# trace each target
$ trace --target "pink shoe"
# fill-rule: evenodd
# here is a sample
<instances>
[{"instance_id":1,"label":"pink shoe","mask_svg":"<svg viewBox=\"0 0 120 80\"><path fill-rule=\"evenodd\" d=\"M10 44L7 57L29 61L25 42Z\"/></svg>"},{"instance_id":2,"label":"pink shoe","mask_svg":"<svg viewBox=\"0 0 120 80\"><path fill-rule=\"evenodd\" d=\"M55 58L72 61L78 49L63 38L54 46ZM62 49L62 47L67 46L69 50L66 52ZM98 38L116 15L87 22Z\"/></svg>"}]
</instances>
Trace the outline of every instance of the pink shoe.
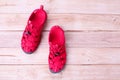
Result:
<instances>
[{"instance_id":1,"label":"pink shoe","mask_svg":"<svg viewBox=\"0 0 120 80\"><path fill-rule=\"evenodd\" d=\"M46 13L43 9L43 6L41 6L40 9L38 9L34 10L28 20L27 25L23 33L22 39L21 42L21 46L24 52L28 53L29 54L33 53L37 48L40 42L41 38L41 33L44 26L45 22L47 18L47 14Z\"/></svg>"},{"instance_id":2,"label":"pink shoe","mask_svg":"<svg viewBox=\"0 0 120 80\"><path fill-rule=\"evenodd\" d=\"M49 68L51 72L55 73L59 72L63 69L66 62L66 52L65 48L66 50L65 46L65 42L64 31L58 26L53 26L49 34L49 47L50 45L49 51L50 51L48 60L49 62Z\"/></svg>"}]
</instances>

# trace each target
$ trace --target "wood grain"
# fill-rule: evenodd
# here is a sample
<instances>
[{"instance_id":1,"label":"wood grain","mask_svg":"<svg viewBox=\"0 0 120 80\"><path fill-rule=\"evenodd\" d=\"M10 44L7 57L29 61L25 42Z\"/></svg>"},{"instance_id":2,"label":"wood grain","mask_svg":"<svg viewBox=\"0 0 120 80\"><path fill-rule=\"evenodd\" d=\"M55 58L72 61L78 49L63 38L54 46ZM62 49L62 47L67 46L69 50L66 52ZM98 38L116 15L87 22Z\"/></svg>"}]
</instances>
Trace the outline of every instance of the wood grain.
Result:
<instances>
[{"instance_id":1,"label":"wood grain","mask_svg":"<svg viewBox=\"0 0 120 80\"><path fill-rule=\"evenodd\" d=\"M120 71L120 66L112 65L105 65L107 66L100 65L94 66L95 65L86 66L88 65L84 66L78 65L77 66L73 65L67 65L65 69L60 73L56 74L53 74L49 72L48 65L18 65L20 66L16 65L11 65L7 66L8 65L4 66L0 66L0 79L5 80L11 79L14 80L38 80L42 79L47 80L119 80L120 78L119 79Z\"/></svg>"},{"instance_id":2,"label":"wood grain","mask_svg":"<svg viewBox=\"0 0 120 80\"><path fill-rule=\"evenodd\" d=\"M120 32L65 32L66 42L66 47L76 48L85 47L83 48L96 47L120 47ZM0 45L1 43L0 47L20 47L21 42L22 32L18 32L17 30L17 32L11 31L13 32L9 31L10 32L6 31L7 32L2 31L4 32L0 32ZM49 33L47 32L43 32L42 39L41 44L40 42L40 47L48 47L48 37Z\"/></svg>"},{"instance_id":3,"label":"wood grain","mask_svg":"<svg viewBox=\"0 0 120 80\"><path fill-rule=\"evenodd\" d=\"M48 14L48 18L46 24L44 28L44 30L50 30L50 28L54 25L61 25L62 28L66 31L70 30L72 31L76 30L74 31L90 30L114 30L112 31L116 30L120 30L120 21L119 23L120 19L120 15L99 15L95 14L97 15L85 14ZM0 14L0 19L1 17L0 24L0 30L24 30L25 26L26 26L27 20L30 14Z\"/></svg>"},{"instance_id":4,"label":"wood grain","mask_svg":"<svg viewBox=\"0 0 120 80\"><path fill-rule=\"evenodd\" d=\"M89 0L91 1L85 0L74 0L68 1L70 0L64 0L64 2L60 0L35 0L37 1L29 0L22 0L18 1L14 0L1 0L0 5L0 13L29 13L36 8L39 8L40 4L41 4L45 5L45 9L46 9L48 13L82 13L97 14L118 14L120 13L120 9L119 4L120 4L119 0L113 0L115 1L111 0L108 1L104 0Z\"/></svg>"},{"instance_id":5,"label":"wood grain","mask_svg":"<svg viewBox=\"0 0 120 80\"><path fill-rule=\"evenodd\" d=\"M66 49L67 53L67 64L74 65L72 64L78 65L82 64L86 64L89 65L87 64L103 65L116 64L116 65L120 64L120 48L68 48ZM27 65L32 64L39 64L43 65L44 64L48 64L48 60L49 50L48 48L43 48L39 47L35 53L31 55L26 54L20 49L22 48L0 48L0 65L3 64L29 64Z\"/></svg>"}]
</instances>

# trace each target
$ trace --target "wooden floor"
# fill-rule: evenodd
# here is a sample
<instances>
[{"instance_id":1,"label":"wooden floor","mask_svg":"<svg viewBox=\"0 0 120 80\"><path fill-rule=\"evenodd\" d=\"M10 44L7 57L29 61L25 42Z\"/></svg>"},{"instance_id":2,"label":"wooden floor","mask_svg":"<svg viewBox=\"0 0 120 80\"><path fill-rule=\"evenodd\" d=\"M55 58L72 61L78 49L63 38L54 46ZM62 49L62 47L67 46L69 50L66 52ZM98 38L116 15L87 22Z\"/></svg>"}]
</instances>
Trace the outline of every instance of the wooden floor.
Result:
<instances>
[{"instance_id":1,"label":"wooden floor","mask_svg":"<svg viewBox=\"0 0 120 80\"><path fill-rule=\"evenodd\" d=\"M120 0L0 0L0 80L120 80ZM27 20L33 10L40 7L40 4L43 4L48 14L47 24L45 26L41 43L39 47L35 53L31 55L26 54L21 50L20 43L21 38L23 30L24 30ZM65 68L62 72L55 74L51 73L48 68L48 56L49 52L48 39L48 34L51 27L56 24L61 26L65 31L66 42L67 52L67 62Z\"/></svg>"}]
</instances>

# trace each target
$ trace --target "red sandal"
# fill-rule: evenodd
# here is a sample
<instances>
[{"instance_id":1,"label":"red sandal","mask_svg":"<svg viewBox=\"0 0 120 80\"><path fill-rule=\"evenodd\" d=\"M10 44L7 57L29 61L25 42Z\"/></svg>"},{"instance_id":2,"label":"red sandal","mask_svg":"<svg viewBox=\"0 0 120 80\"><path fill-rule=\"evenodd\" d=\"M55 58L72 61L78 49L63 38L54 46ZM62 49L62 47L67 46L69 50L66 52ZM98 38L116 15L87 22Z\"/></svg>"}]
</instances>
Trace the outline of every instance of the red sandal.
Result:
<instances>
[{"instance_id":1,"label":"red sandal","mask_svg":"<svg viewBox=\"0 0 120 80\"><path fill-rule=\"evenodd\" d=\"M43 6L41 6L40 9L38 9L34 10L28 20L27 25L23 33L23 35L21 41L21 46L24 52L30 54L34 52L37 48L40 42L41 38L41 32L46 20L47 16L46 12L43 10Z\"/></svg>"},{"instance_id":2,"label":"red sandal","mask_svg":"<svg viewBox=\"0 0 120 80\"><path fill-rule=\"evenodd\" d=\"M48 60L49 64L49 68L51 72L55 73L59 72L63 69L66 62L66 57L65 42L64 32L59 26L56 26L52 27L52 28L49 34L49 44L50 48L49 49L50 51Z\"/></svg>"}]
</instances>

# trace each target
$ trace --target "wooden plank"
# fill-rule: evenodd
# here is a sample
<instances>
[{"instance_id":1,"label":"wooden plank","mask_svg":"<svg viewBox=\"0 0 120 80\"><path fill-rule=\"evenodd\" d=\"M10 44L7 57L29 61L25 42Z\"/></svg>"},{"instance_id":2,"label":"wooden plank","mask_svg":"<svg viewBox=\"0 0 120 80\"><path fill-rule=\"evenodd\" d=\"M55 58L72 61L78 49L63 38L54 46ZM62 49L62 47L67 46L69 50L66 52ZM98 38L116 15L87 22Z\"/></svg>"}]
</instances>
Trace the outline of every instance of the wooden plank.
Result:
<instances>
[{"instance_id":1,"label":"wooden plank","mask_svg":"<svg viewBox=\"0 0 120 80\"><path fill-rule=\"evenodd\" d=\"M65 30L77 30L75 31L84 30L120 30L119 24L120 19L120 15L93 15L87 14L89 15L85 14L48 14L48 18L44 30L50 30L50 28L54 25L61 25L61 27ZM24 30L24 29L26 25L28 17L29 19L30 14L0 14L0 19L1 17L0 24L0 30Z\"/></svg>"},{"instance_id":2,"label":"wooden plank","mask_svg":"<svg viewBox=\"0 0 120 80\"><path fill-rule=\"evenodd\" d=\"M71 48L75 47L78 48L82 47L86 48L93 47L120 47L120 32L88 32L84 31L86 32L65 32L66 42L66 46L69 47L73 47ZM11 32L4 31L0 32L0 45L1 43L0 47L20 47L20 44L22 43L20 43L22 35L22 32ZM41 47L48 47L48 34L50 33L46 32L43 32L42 40L40 46Z\"/></svg>"},{"instance_id":3,"label":"wooden plank","mask_svg":"<svg viewBox=\"0 0 120 80\"><path fill-rule=\"evenodd\" d=\"M50 72L48 68L48 65L3 65L1 66L0 67L0 79L3 80L42 80L40 79L49 80L118 80L120 79L119 74L120 76L120 66L112 65L95 65L97 66L93 65L89 66L73 65L66 65L66 68L60 73L55 74Z\"/></svg>"},{"instance_id":4,"label":"wooden plank","mask_svg":"<svg viewBox=\"0 0 120 80\"><path fill-rule=\"evenodd\" d=\"M0 3L0 13L29 13L33 11L35 9L40 7L40 5L45 5L46 1L44 0L38 0L34 1L30 0L22 0L18 1L12 0L7 1L9 0L3 0L5 1L1 0Z\"/></svg>"},{"instance_id":5,"label":"wooden plank","mask_svg":"<svg viewBox=\"0 0 120 80\"><path fill-rule=\"evenodd\" d=\"M70 0L72 1L66 0L63 1L59 0L35 0L37 1L29 0L22 0L18 1L14 0L1 0L0 3L0 13L29 13L36 8L38 8L40 4L41 4L45 5L45 9L46 9L48 13L83 13L98 14L120 14L120 6L119 8L120 1L118 0L113 0L115 1L111 0L108 1L104 0L89 0L91 1L87 0Z\"/></svg>"},{"instance_id":6,"label":"wooden plank","mask_svg":"<svg viewBox=\"0 0 120 80\"><path fill-rule=\"evenodd\" d=\"M120 48L68 48L66 49L67 53L67 63L65 64L73 64L77 65L82 64L99 64L103 65L108 64L120 64ZM36 52L35 52L31 55L26 54L19 48L0 48L0 64L48 64L48 60L49 50L48 48L41 48L39 47Z\"/></svg>"}]
</instances>

